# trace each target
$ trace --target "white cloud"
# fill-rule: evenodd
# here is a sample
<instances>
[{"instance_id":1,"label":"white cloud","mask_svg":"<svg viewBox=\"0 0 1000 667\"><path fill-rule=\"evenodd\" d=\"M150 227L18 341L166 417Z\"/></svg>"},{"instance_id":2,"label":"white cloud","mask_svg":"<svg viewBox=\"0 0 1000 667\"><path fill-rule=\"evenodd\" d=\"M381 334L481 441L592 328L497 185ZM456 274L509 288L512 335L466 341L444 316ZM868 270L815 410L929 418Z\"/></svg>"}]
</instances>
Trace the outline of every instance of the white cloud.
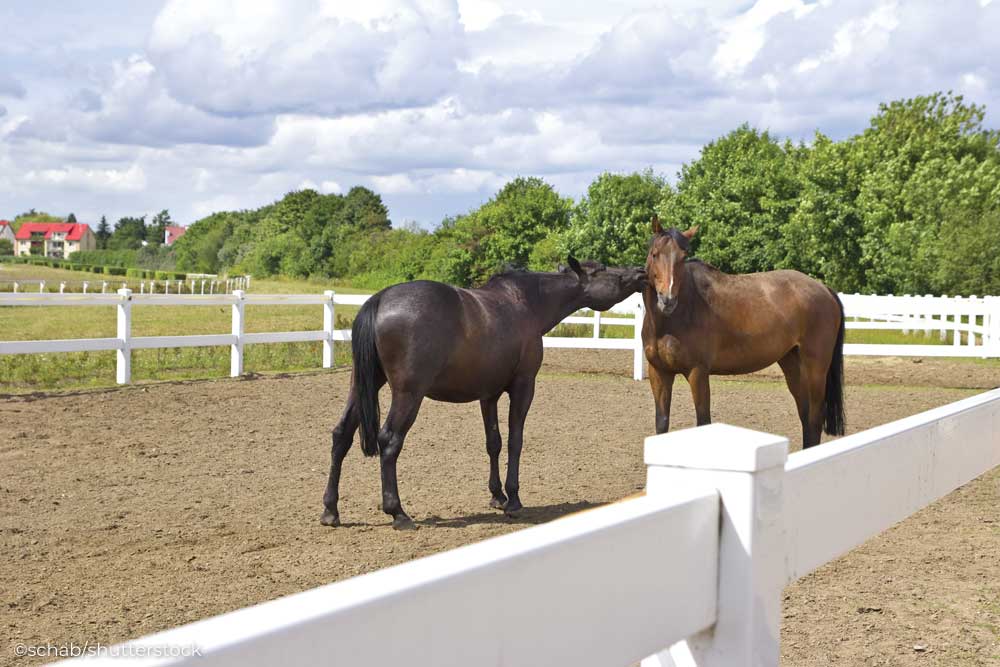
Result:
<instances>
[{"instance_id":1,"label":"white cloud","mask_svg":"<svg viewBox=\"0 0 1000 667\"><path fill-rule=\"evenodd\" d=\"M166 5L153 26L149 51L152 61L162 71L172 96L207 111L229 115L287 112L341 113L368 109L417 105L432 102L452 88L458 75L456 62L461 53L463 32L455 0L411 0L353 3L340 0L259 0L251 4L232 0L206 3L201 0L173 0Z\"/></svg>"},{"instance_id":2,"label":"white cloud","mask_svg":"<svg viewBox=\"0 0 1000 667\"><path fill-rule=\"evenodd\" d=\"M30 170L23 174L23 181L30 185L48 185L71 188L85 188L106 191L136 191L144 189L147 183L145 173L139 165L133 165L126 170L110 169L88 169L76 167Z\"/></svg>"},{"instance_id":3,"label":"white cloud","mask_svg":"<svg viewBox=\"0 0 1000 667\"><path fill-rule=\"evenodd\" d=\"M399 173L400 174L381 175L377 175L370 177L373 186L377 191L392 194L413 193L419 191L416 185L407 174Z\"/></svg>"},{"instance_id":4,"label":"white cloud","mask_svg":"<svg viewBox=\"0 0 1000 667\"><path fill-rule=\"evenodd\" d=\"M323 180L320 185L319 191L325 194L339 194L343 193L343 187L338 182L331 180Z\"/></svg>"}]
</instances>

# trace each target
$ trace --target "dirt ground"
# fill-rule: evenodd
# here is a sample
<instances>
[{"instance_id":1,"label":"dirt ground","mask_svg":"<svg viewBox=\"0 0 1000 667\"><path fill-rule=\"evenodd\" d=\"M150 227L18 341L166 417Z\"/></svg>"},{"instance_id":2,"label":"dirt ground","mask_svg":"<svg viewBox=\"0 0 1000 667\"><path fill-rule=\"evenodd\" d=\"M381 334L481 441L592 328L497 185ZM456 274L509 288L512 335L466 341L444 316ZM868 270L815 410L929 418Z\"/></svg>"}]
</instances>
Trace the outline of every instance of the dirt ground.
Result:
<instances>
[{"instance_id":1,"label":"dirt ground","mask_svg":"<svg viewBox=\"0 0 1000 667\"><path fill-rule=\"evenodd\" d=\"M379 510L378 464L353 450L345 463L341 505L344 528L323 528L318 522L329 459L329 431L342 406L349 380L346 371L232 380L167 383L61 395L0 397L0 664L30 664L14 656L15 645L116 642L511 531L630 495L643 487L642 441L654 426L648 384L631 381L629 354L549 349L527 425L521 477L525 514L514 521L488 509L487 461L478 406L426 402L398 460L402 501L421 529L399 534ZM993 471L785 590L783 637L783 665L1000 665L1000 473ZM847 412L850 433L941 405L1000 384L1000 366L948 361L847 358ZM799 430L791 397L775 372L713 382L714 420L788 435L798 448ZM674 428L693 426L693 410L685 382L675 385Z\"/></svg>"}]
</instances>

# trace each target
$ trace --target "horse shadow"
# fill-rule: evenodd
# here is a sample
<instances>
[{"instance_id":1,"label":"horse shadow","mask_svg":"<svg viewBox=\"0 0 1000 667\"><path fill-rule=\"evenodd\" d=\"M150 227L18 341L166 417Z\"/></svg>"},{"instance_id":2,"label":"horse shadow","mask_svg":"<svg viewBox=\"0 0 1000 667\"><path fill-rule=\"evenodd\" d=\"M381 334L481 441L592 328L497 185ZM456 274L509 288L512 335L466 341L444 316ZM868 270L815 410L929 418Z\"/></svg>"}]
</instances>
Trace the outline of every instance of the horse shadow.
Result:
<instances>
[{"instance_id":1,"label":"horse shadow","mask_svg":"<svg viewBox=\"0 0 1000 667\"><path fill-rule=\"evenodd\" d=\"M463 528L475 525L539 525L567 515L600 507L606 503L580 501L546 505L525 507L515 516L511 517L498 510L469 514L453 517L443 517L434 515L415 521L417 525L422 526L446 528Z\"/></svg>"}]
</instances>

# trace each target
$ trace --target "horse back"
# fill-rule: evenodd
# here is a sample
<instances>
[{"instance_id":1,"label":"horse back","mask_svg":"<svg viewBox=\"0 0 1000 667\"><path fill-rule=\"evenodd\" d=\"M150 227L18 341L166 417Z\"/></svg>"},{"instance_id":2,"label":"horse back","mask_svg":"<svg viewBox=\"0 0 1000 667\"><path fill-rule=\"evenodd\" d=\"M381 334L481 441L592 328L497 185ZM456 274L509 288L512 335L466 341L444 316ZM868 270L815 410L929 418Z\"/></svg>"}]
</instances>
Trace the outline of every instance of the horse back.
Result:
<instances>
[{"instance_id":1,"label":"horse back","mask_svg":"<svg viewBox=\"0 0 1000 667\"><path fill-rule=\"evenodd\" d=\"M519 320L515 307L502 299L493 298L479 290L467 290L432 281L415 281L386 288L381 297L376 322L376 344L390 385L419 389L432 398L456 402L477 400L503 391L522 361L524 345L519 333Z\"/></svg>"}]
</instances>

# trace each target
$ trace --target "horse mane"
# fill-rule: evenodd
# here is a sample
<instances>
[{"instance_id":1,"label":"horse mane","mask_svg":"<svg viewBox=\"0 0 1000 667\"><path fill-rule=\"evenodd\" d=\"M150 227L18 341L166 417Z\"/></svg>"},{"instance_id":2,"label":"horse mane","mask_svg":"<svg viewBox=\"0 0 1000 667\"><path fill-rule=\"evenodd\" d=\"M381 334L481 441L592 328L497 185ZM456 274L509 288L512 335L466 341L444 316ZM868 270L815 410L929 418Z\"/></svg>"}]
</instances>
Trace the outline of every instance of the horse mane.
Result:
<instances>
[{"instance_id":1,"label":"horse mane","mask_svg":"<svg viewBox=\"0 0 1000 667\"><path fill-rule=\"evenodd\" d=\"M527 276L533 273L522 267L511 263L506 263L501 270L490 277L481 287L492 286L504 282L515 280L521 277Z\"/></svg>"}]
</instances>

